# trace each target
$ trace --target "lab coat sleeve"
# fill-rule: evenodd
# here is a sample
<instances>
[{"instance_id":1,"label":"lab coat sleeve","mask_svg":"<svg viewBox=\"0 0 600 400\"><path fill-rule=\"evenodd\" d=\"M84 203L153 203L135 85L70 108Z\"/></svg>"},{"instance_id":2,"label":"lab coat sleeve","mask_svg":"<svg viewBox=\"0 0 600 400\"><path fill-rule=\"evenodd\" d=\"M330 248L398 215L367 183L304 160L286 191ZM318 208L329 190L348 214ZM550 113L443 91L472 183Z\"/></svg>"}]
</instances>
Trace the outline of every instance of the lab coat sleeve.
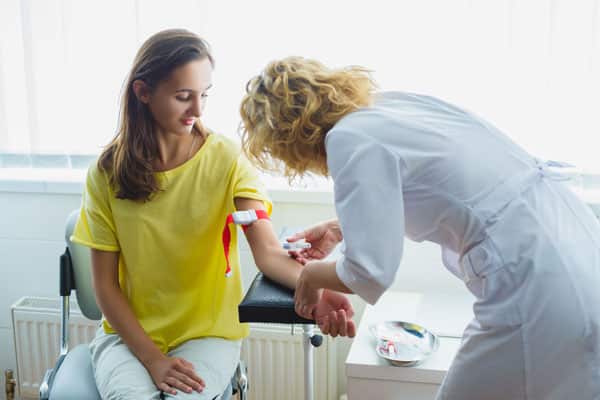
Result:
<instances>
[{"instance_id":1,"label":"lab coat sleeve","mask_svg":"<svg viewBox=\"0 0 600 400\"><path fill-rule=\"evenodd\" d=\"M341 281L349 288L370 304L374 304L384 292L393 282L402 257L404 232L404 212L401 173L401 159L379 143L358 139L352 134L339 133L328 140L328 167L334 181L335 205L345 244L342 257L337 261L336 272Z\"/></svg>"}]
</instances>

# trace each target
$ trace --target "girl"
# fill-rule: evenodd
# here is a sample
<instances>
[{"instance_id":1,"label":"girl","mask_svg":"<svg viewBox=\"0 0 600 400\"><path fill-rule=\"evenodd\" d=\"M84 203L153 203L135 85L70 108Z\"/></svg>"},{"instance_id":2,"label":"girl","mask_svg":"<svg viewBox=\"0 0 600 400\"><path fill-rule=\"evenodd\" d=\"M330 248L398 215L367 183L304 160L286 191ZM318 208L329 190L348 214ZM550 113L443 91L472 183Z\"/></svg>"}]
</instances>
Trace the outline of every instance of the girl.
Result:
<instances>
[{"instance_id":1,"label":"girl","mask_svg":"<svg viewBox=\"0 0 600 400\"><path fill-rule=\"evenodd\" d=\"M200 121L212 81L213 58L205 41L185 30L167 30L150 37L139 50L128 78L122 98L119 132L88 172L80 217L72 240L92 248L93 280L97 300L104 316L103 326L90 346L97 385L103 399L157 399L178 394L178 398L215 399L225 390L239 360L241 341L248 333L248 327L238 322L237 309L242 293L237 246L237 231L233 229L230 238L231 255L227 261L224 252L224 227L228 215L237 210L262 210L263 216L271 213L271 204L255 173L234 142L205 128ZM302 267L282 249L268 219L261 219L247 226L246 235L258 268L272 279L293 288ZM318 312L352 315L352 309L343 295L327 291Z\"/></svg>"}]
</instances>

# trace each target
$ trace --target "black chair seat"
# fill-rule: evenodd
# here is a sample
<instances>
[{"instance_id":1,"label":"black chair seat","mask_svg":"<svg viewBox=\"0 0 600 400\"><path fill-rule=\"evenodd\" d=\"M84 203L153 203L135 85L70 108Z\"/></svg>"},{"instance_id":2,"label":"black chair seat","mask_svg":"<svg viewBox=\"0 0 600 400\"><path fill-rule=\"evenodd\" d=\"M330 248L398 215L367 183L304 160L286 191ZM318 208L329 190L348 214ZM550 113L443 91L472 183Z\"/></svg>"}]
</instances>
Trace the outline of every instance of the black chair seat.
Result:
<instances>
[{"instance_id":1,"label":"black chair seat","mask_svg":"<svg viewBox=\"0 0 600 400\"><path fill-rule=\"evenodd\" d=\"M240 322L256 322L269 323L292 324L315 324L315 321L303 318L296 314L294 310L294 291L276 283L263 275L262 273L258 273L254 279L244 298L238 307L239 317Z\"/></svg>"}]
</instances>

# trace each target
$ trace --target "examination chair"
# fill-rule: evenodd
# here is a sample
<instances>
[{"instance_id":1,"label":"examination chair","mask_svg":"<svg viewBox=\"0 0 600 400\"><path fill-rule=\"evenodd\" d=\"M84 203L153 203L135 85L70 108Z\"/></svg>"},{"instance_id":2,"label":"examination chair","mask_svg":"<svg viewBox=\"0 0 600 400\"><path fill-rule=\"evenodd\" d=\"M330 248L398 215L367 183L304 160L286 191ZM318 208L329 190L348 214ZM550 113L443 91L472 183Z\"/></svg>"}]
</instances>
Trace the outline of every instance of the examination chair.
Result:
<instances>
[{"instance_id":1,"label":"examination chair","mask_svg":"<svg viewBox=\"0 0 600 400\"><path fill-rule=\"evenodd\" d=\"M68 218L65 235L67 246L64 254L60 256L60 295L62 299L61 319L60 350L59 358L53 369L47 371L40 386L39 396L41 400L101 400L95 384L88 344L82 344L70 350L68 344L69 303L71 291L75 290L78 304L84 316L92 320L100 320L102 316L96 302L92 286L91 269L91 258L89 248L71 242L70 238L79 214L79 209L72 212ZM247 389L248 385L245 368L241 360L231 381L221 397L222 400L230 400L233 394L238 394L240 400L246 400Z\"/></svg>"}]
</instances>

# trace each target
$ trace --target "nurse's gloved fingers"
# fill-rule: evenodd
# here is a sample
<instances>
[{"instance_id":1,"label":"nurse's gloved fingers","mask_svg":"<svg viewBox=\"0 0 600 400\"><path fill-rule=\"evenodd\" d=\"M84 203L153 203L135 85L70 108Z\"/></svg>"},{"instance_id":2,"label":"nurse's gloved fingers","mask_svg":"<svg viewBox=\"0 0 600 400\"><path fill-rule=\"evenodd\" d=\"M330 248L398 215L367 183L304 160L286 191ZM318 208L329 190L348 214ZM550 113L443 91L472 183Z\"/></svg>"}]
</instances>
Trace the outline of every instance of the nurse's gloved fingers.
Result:
<instances>
[{"instance_id":1,"label":"nurse's gloved fingers","mask_svg":"<svg viewBox=\"0 0 600 400\"><path fill-rule=\"evenodd\" d=\"M288 254L290 257L294 259L301 264L304 265L307 263L307 260L296 252L289 251Z\"/></svg>"},{"instance_id":2,"label":"nurse's gloved fingers","mask_svg":"<svg viewBox=\"0 0 600 400\"><path fill-rule=\"evenodd\" d=\"M351 338L355 337L356 333L356 327L354 321L350 320L349 320L347 324L347 329L348 337Z\"/></svg>"},{"instance_id":3,"label":"nurse's gloved fingers","mask_svg":"<svg viewBox=\"0 0 600 400\"><path fill-rule=\"evenodd\" d=\"M301 315L306 318L306 316L308 313L308 306L304 305L301 308L301 313L302 313Z\"/></svg>"},{"instance_id":4,"label":"nurse's gloved fingers","mask_svg":"<svg viewBox=\"0 0 600 400\"><path fill-rule=\"evenodd\" d=\"M306 259L304 260L310 259L310 258L304 250L300 251L301 250L289 250L288 253L288 255L292 258L299 260L300 259Z\"/></svg>"},{"instance_id":5,"label":"nurse's gloved fingers","mask_svg":"<svg viewBox=\"0 0 600 400\"><path fill-rule=\"evenodd\" d=\"M300 301L295 301L294 308L296 314L301 315L301 311L302 305L298 302Z\"/></svg>"},{"instance_id":6,"label":"nurse's gloved fingers","mask_svg":"<svg viewBox=\"0 0 600 400\"><path fill-rule=\"evenodd\" d=\"M322 318L318 324L318 325L320 329L323 334L329 334L329 319L326 315L324 318Z\"/></svg>"},{"instance_id":7,"label":"nurse's gloved fingers","mask_svg":"<svg viewBox=\"0 0 600 400\"><path fill-rule=\"evenodd\" d=\"M346 317L349 321L354 315L354 310L349 300L347 303L342 305L342 309L344 310L346 314Z\"/></svg>"},{"instance_id":8,"label":"nurse's gloved fingers","mask_svg":"<svg viewBox=\"0 0 600 400\"><path fill-rule=\"evenodd\" d=\"M297 305L295 309L296 312L299 316L303 317L304 313L303 315L303 306L301 305Z\"/></svg>"},{"instance_id":9,"label":"nurse's gloved fingers","mask_svg":"<svg viewBox=\"0 0 600 400\"><path fill-rule=\"evenodd\" d=\"M308 316L304 318L313 319L314 319L314 313L316 309L316 305L308 305L310 306L307 306L306 315Z\"/></svg>"},{"instance_id":10,"label":"nurse's gloved fingers","mask_svg":"<svg viewBox=\"0 0 600 400\"><path fill-rule=\"evenodd\" d=\"M303 254L301 255L309 259L314 260L319 260L324 258L325 256L324 252L323 252L319 249L316 247L311 247L313 248L305 249Z\"/></svg>"},{"instance_id":11,"label":"nurse's gloved fingers","mask_svg":"<svg viewBox=\"0 0 600 400\"><path fill-rule=\"evenodd\" d=\"M302 257L299 257L295 260L297 261L301 264L305 266L308 261L308 260Z\"/></svg>"},{"instance_id":12,"label":"nurse's gloved fingers","mask_svg":"<svg viewBox=\"0 0 600 400\"><path fill-rule=\"evenodd\" d=\"M309 249L303 249L299 250L299 255L306 258L310 258L310 256L312 253L312 248L307 248Z\"/></svg>"},{"instance_id":13,"label":"nurse's gloved fingers","mask_svg":"<svg viewBox=\"0 0 600 400\"><path fill-rule=\"evenodd\" d=\"M342 336L347 336L347 323L346 312L342 309L337 312L339 323L339 335Z\"/></svg>"},{"instance_id":14,"label":"nurse's gloved fingers","mask_svg":"<svg viewBox=\"0 0 600 400\"><path fill-rule=\"evenodd\" d=\"M308 319L312 318L312 309L310 306L303 304L297 304L295 307L295 312L300 316L304 318Z\"/></svg>"},{"instance_id":15,"label":"nurse's gloved fingers","mask_svg":"<svg viewBox=\"0 0 600 400\"><path fill-rule=\"evenodd\" d=\"M298 232L286 238L287 241L290 242L294 242L305 238L306 234L305 230L300 232Z\"/></svg>"},{"instance_id":16,"label":"nurse's gloved fingers","mask_svg":"<svg viewBox=\"0 0 600 400\"><path fill-rule=\"evenodd\" d=\"M330 336L335 337L337 337L339 330L339 320L336 311L332 311L329 315L329 319L330 323L329 332Z\"/></svg>"}]
</instances>

